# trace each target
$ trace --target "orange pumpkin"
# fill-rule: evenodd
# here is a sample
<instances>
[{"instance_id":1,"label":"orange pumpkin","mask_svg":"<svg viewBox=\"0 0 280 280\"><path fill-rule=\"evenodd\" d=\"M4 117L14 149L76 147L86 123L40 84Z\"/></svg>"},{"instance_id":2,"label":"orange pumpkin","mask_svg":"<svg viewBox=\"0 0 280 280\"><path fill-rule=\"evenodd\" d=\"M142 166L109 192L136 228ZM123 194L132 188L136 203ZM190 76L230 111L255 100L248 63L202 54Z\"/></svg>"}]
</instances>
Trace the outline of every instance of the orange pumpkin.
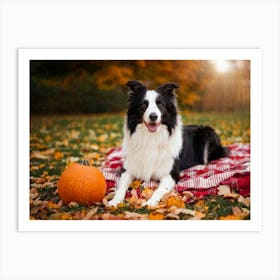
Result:
<instances>
[{"instance_id":1,"label":"orange pumpkin","mask_svg":"<svg viewBox=\"0 0 280 280\"><path fill-rule=\"evenodd\" d=\"M60 178L58 182L58 195L62 200L65 205L72 201L85 205L90 205L95 202L101 201L105 195L106 189L106 182L104 177L101 171L97 168L93 166L89 166L88 162L85 161L81 163L72 163L65 169Z\"/></svg>"}]
</instances>

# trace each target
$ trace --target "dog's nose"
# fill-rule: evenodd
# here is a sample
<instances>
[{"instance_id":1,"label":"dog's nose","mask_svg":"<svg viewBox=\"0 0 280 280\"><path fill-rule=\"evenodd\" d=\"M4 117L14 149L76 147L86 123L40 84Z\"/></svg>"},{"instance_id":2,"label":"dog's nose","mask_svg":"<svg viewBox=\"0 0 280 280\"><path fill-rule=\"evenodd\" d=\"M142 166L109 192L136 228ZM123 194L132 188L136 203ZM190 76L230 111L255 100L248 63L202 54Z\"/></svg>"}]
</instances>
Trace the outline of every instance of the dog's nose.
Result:
<instances>
[{"instance_id":1,"label":"dog's nose","mask_svg":"<svg viewBox=\"0 0 280 280\"><path fill-rule=\"evenodd\" d=\"M150 114L149 117L151 121L156 121L158 117L156 113L155 114L154 112Z\"/></svg>"}]
</instances>

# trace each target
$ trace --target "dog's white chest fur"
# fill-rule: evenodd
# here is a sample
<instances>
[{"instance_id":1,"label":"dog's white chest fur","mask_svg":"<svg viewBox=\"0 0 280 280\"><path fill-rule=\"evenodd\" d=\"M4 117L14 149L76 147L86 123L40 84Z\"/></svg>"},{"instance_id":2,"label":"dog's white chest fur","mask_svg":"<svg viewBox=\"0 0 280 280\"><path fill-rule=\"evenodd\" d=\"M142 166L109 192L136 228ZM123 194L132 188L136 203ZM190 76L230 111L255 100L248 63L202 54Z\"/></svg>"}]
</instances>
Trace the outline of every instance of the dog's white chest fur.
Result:
<instances>
[{"instance_id":1,"label":"dog's white chest fur","mask_svg":"<svg viewBox=\"0 0 280 280\"><path fill-rule=\"evenodd\" d=\"M125 156L124 167L133 177L141 180L148 181L151 179L159 180L164 176L169 175L172 169L175 158L179 157L179 154L182 147L182 130L181 119L179 118L176 126L172 134L170 136L166 126L162 125L158 132L150 132L144 124L138 124L135 131L131 136L129 130L127 129L126 120L124 124L124 130L123 151Z\"/></svg>"}]
</instances>

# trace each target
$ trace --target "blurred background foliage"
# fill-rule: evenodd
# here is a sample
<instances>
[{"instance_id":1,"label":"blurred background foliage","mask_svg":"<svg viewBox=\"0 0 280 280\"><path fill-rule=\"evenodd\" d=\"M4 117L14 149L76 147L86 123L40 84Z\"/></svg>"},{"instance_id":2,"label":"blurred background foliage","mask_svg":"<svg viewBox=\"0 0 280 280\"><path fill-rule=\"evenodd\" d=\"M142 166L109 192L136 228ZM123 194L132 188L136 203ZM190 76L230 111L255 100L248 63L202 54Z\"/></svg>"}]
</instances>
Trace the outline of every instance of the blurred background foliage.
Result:
<instances>
[{"instance_id":1,"label":"blurred background foliage","mask_svg":"<svg viewBox=\"0 0 280 280\"><path fill-rule=\"evenodd\" d=\"M177 91L179 105L181 110L227 112L249 112L250 104L250 61L244 60L222 60L218 61L200 60L81 60L31 60L30 65L30 106L31 114L66 114L120 112L126 110L127 94L127 89L125 85L128 80L139 80L150 89L155 89L161 84L167 82L176 82L181 86Z\"/></svg>"}]
</instances>

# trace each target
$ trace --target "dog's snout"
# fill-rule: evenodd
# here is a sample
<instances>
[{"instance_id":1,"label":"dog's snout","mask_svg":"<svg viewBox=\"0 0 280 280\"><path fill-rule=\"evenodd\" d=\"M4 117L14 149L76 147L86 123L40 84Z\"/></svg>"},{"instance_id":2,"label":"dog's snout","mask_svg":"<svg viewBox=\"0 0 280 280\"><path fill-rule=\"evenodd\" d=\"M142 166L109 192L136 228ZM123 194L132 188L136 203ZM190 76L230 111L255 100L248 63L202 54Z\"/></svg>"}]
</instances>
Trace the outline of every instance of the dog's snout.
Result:
<instances>
[{"instance_id":1,"label":"dog's snout","mask_svg":"<svg viewBox=\"0 0 280 280\"><path fill-rule=\"evenodd\" d=\"M158 117L156 113L152 112L154 113L152 113L149 115L149 119L152 121L156 121Z\"/></svg>"}]
</instances>

